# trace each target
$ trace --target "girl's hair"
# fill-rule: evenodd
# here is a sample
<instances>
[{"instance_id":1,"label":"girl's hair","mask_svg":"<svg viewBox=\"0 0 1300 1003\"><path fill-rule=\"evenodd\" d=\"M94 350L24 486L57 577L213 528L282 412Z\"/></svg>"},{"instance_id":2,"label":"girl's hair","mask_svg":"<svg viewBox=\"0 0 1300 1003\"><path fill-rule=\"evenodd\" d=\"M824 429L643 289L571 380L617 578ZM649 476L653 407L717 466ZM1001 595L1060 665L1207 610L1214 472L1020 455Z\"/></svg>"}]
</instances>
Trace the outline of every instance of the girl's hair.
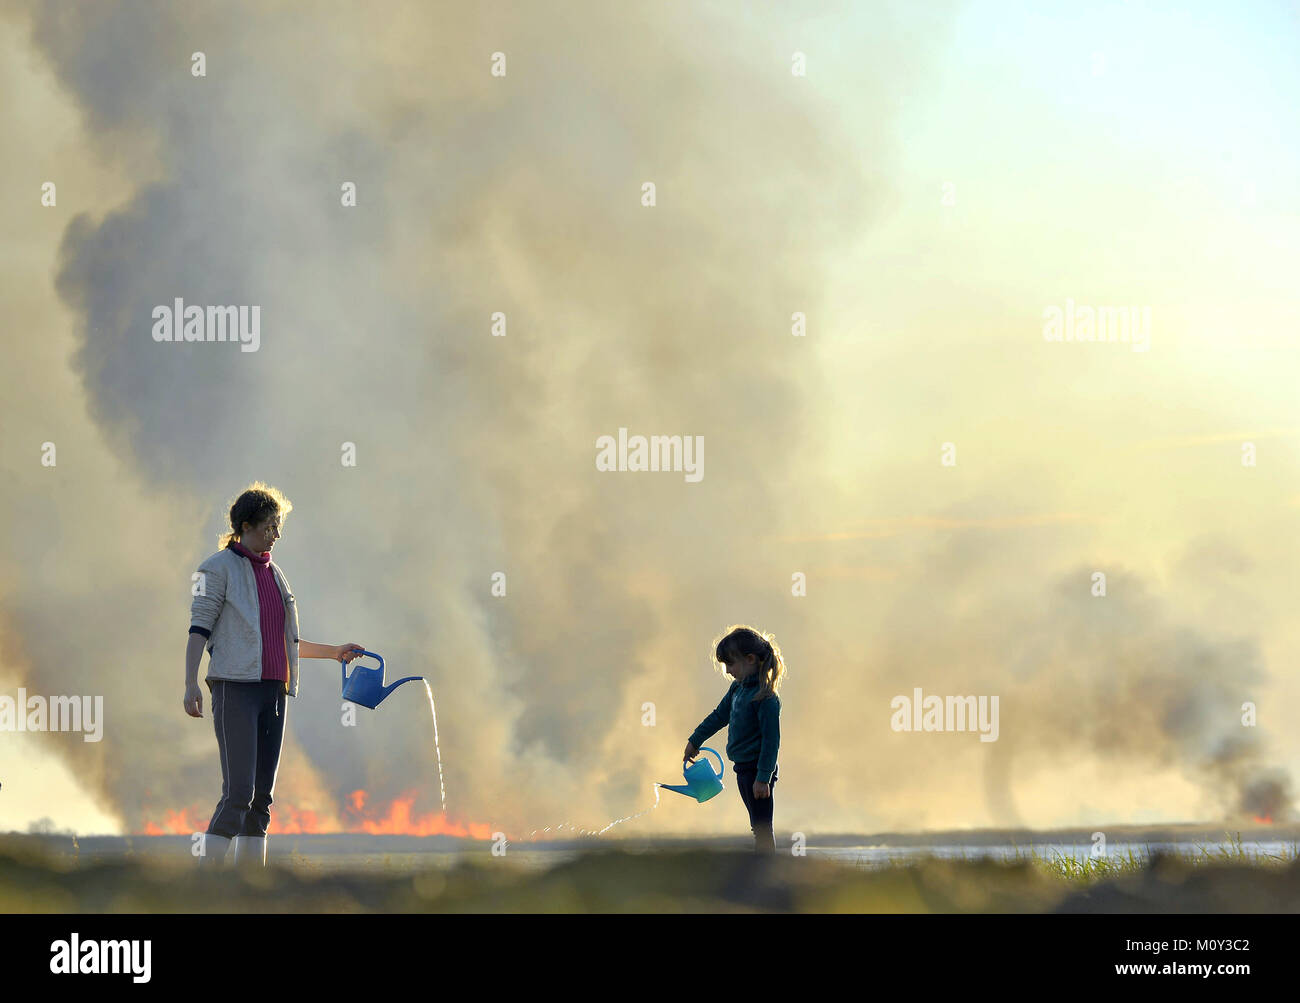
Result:
<instances>
[{"instance_id":1,"label":"girl's hair","mask_svg":"<svg viewBox=\"0 0 1300 1003\"><path fill-rule=\"evenodd\" d=\"M245 522L257 526L271 516L279 515L283 520L292 509L292 503L277 489L258 480L252 484L235 499L229 510L230 531L219 536L220 547L224 548L242 535L242 527Z\"/></svg>"},{"instance_id":2,"label":"girl's hair","mask_svg":"<svg viewBox=\"0 0 1300 1003\"><path fill-rule=\"evenodd\" d=\"M780 682L786 671L780 650L773 635L760 632L743 625L733 625L715 644L714 657L717 662L729 665L751 654L755 656L758 664L759 689L752 701L758 701L778 693Z\"/></svg>"}]
</instances>

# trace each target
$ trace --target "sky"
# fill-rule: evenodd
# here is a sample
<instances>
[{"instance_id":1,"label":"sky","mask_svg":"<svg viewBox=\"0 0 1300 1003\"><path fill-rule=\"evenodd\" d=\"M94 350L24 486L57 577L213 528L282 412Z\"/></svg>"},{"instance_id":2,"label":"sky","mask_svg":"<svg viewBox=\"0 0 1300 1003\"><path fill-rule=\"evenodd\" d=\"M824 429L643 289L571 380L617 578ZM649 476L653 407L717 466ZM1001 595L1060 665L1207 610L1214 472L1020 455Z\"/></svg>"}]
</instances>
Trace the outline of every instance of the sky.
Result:
<instances>
[{"instance_id":1,"label":"sky","mask_svg":"<svg viewBox=\"0 0 1300 1003\"><path fill-rule=\"evenodd\" d=\"M1300 763L1296 533L1300 499L1296 266L1300 14L1289 4L595 4L323 4L165 5L0 3L0 285L8 382L1 407L0 694L103 695L105 736L0 731L0 829L125 833L202 829L221 791L213 725L181 711L190 575L215 548L231 500L254 479L276 484L294 503L274 555L296 593L304 638L362 644L433 686L447 807L443 815L428 704L414 686L343 726L337 662L304 659L277 783L271 830L383 828L400 802L429 830L523 833L559 823L592 830L650 805L655 781L677 782L684 740L727 690L711 644L733 622L772 632L785 654L775 828L804 834L1019 825L1043 827L1289 817ZM260 348L153 341L151 310L175 301L260 306ZM891 701L922 693L999 697L999 735L893 730ZM597 470L597 439L629 434L703 436L704 474ZM744 833L745 812L731 790L703 806L675 796L610 833ZM1147 310L1150 345L1045 339L1045 314L1070 305Z\"/></svg>"}]
</instances>

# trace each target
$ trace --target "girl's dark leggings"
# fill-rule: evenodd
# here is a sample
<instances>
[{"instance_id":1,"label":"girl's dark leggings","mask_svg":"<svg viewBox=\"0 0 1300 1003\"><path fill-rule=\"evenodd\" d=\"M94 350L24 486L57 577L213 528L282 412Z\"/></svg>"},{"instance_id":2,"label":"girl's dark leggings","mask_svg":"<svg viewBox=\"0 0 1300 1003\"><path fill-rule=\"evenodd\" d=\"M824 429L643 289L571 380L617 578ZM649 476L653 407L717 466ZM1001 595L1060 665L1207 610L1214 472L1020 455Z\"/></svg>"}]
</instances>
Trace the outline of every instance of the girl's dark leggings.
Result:
<instances>
[{"instance_id":1,"label":"girl's dark leggings","mask_svg":"<svg viewBox=\"0 0 1300 1003\"><path fill-rule=\"evenodd\" d=\"M223 780L222 793L206 832L233 838L237 835L265 836L269 825L272 796L281 752L287 706L284 682L275 680L239 681L206 679L212 698L213 719L220 753Z\"/></svg>"},{"instance_id":2,"label":"girl's dark leggings","mask_svg":"<svg viewBox=\"0 0 1300 1003\"><path fill-rule=\"evenodd\" d=\"M755 838L755 853L775 853L775 843L773 827L774 789L780 768L774 770L770 783L770 796L762 799L753 796L753 785L757 776L757 760L748 762L734 764L737 785L749 815L752 832Z\"/></svg>"}]
</instances>

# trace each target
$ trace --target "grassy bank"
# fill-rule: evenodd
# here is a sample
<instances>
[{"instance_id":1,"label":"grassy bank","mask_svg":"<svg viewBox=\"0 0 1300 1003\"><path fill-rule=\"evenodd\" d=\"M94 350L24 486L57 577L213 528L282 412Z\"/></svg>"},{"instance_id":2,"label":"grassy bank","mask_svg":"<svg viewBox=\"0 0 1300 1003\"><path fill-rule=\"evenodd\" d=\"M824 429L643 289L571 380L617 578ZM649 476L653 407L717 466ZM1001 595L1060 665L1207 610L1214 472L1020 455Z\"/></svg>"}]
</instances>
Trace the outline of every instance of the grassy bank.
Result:
<instances>
[{"instance_id":1,"label":"grassy bank","mask_svg":"<svg viewBox=\"0 0 1300 1003\"><path fill-rule=\"evenodd\" d=\"M749 854L701 850L637 852L603 849L542 871L517 866L506 857L460 861L455 867L316 874L298 868L273 866L257 872L198 873L191 860L123 859L85 863L50 853L32 840L14 838L0 841L0 912L727 912L742 911L875 913L1095 912L1300 912L1300 864L1293 853L1272 859L1246 855L1235 840L1176 856L1096 860L1081 864L1028 851L1012 862L925 859L902 865L868 868L807 857L756 858Z\"/></svg>"}]
</instances>

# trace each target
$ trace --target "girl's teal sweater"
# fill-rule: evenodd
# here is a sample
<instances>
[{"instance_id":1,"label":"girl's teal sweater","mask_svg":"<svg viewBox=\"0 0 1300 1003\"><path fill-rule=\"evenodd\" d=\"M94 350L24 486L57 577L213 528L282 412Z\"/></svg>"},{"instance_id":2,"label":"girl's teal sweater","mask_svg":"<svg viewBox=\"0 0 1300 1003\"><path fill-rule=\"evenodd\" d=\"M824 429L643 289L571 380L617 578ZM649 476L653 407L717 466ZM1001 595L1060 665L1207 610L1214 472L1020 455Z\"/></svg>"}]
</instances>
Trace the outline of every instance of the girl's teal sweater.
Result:
<instances>
[{"instance_id":1,"label":"girl's teal sweater","mask_svg":"<svg viewBox=\"0 0 1300 1003\"><path fill-rule=\"evenodd\" d=\"M774 694L756 703L752 699L759 681L755 674L734 682L716 708L702 721L689 738L690 744L698 748L726 724L728 728L727 757L735 763L757 760L756 782L769 783L776 767L780 736L779 723L780 699Z\"/></svg>"}]
</instances>

